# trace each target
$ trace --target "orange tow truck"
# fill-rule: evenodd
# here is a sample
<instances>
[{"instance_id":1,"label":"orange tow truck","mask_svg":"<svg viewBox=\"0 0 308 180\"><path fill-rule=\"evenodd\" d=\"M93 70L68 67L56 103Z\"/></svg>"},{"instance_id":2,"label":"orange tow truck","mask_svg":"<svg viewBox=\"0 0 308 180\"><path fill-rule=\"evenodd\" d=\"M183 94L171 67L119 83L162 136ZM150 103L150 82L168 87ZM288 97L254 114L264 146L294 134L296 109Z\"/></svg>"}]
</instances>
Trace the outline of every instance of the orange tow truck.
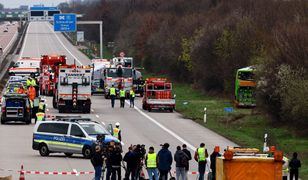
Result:
<instances>
[{"instance_id":1,"label":"orange tow truck","mask_svg":"<svg viewBox=\"0 0 308 180\"><path fill-rule=\"evenodd\" d=\"M144 110L148 110L149 112L153 109L161 109L168 110L172 113L175 108L175 96L172 96L172 83L168 80L165 78L147 78L145 82L144 95L142 103L143 103L142 106Z\"/></svg>"}]
</instances>

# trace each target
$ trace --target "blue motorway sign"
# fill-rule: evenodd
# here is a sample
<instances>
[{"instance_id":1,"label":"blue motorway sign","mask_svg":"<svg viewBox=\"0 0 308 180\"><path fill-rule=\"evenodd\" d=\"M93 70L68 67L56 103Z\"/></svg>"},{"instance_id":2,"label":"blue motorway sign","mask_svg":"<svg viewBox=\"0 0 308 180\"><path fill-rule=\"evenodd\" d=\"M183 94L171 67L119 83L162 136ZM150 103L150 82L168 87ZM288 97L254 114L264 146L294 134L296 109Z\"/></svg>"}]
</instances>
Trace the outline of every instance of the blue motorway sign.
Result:
<instances>
[{"instance_id":1,"label":"blue motorway sign","mask_svg":"<svg viewBox=\"0 0 308 180\"><path fill-rule=\"evenodd\" d=\"M77 28L76 25L77 17L76 19L76 14L55 14L54 17L54 31L67 32L75 32Z\"/></svg>"},{"instance_id":2,"label":"blue motorway sign","mask_svg":"<svg viewBox=\"0 0 308 180\"><path fill-rule=\"evenodd\" d=\"M30 7L30 11L49 11L60 10L56 7L47 7L37 6L33 6L35 7Z\"/></svg>"}]
</instances>

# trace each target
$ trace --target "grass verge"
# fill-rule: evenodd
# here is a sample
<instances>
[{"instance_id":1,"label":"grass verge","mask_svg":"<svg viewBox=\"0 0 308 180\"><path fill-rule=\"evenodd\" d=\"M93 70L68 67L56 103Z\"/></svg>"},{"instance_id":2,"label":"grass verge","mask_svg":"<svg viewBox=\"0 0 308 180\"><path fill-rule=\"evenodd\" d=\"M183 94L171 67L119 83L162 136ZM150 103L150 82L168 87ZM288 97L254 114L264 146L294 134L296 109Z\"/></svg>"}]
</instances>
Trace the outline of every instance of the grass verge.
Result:
<instances>
[{"instance_id":1,"label":"grass verge","mask_svg":"<svg viewBox=\"0 0 308 180\"><path fill-rule=\"evenodd\" d=\"M308 159L308 138L295 136L287 127L281 127L274 126L268 118L254 109L242 109L234 108L234 112L230 113L223 112L225 107L233 107L232 100L214 96L210 96L199 91L192 89L189 84L173 83L173 91L176 95L176 110L186 118L191 119L200 124L224 136L242 146L259 148L261 151L263 148L263 138L265 133L268 133L269 137L268 142L269 145L274 145L285 152L288 158L291 158L293 152L299 152L299 157L302 163L302 167L300 170L300 175L301 179L308 179L308 161L305 160ZM207 109L207 122L203 123L204 110L205 106ZM142 72L144 77L159 77L156 75ZM158 76L162 78L167 76Z\"/></svg>"}]
</instances>

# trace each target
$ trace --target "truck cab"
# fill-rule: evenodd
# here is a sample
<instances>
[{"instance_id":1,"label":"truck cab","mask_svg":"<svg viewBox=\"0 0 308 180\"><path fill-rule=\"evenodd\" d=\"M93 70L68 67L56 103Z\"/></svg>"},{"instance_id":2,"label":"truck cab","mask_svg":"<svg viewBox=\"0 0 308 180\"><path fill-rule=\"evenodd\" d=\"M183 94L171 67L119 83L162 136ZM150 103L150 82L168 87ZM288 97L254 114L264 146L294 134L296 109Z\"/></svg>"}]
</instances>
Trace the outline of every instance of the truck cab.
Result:
<instances>
[{"instance_id":1,"label":"truck cab","mask_svg":"<svg viewBox=\"0 0 308 180\"><path fill-rule=\"evenodd\" d=\"M1 118L1 124L4 124L9 121L22 121L26 123L26 124L30 124L31 122L31 109L29 100L26 94L10 93L6 93L2 98L1 113L2 111Z\"/></svg>"}]
</instances>

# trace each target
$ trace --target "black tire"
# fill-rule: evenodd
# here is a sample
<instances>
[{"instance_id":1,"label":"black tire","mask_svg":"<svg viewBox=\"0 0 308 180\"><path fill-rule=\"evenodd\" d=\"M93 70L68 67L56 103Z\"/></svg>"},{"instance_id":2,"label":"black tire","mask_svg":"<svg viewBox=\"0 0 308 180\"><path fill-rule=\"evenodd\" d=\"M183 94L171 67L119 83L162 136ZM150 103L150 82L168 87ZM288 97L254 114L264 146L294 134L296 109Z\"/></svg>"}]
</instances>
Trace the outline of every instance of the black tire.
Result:
<instances>
[{"instance_id":1,"label":"black tire","mask_svg":"<svg viewBox=\"0 0 308 180\"><path fill-rule=\"evenodd\" d=\"M109 99L111 97L109 95L105 95L105 99Z\"/></svg>"},{"instance_id":2,"label":"black tire","mask_svg":"<svg viewBox=\"0 0 308 180\"><path fill-rule=\"evenodd\" d=\"M172 113L173 112L173 108L171 108L168 110Z\"/></svg>"},{"instance_id":3,"label":"black tire","mask_svg":"<svg viewBox=\"0 0 308 180\"><path fill-rule=\"evenodd\" d=\"M85 158L90 159L92 155L92 151L90 146L85 146L83 149L82 153Z\"/></svg>"},{"instance_id":4,"label":"black tire","mask_svg":"<svg viewBox=\"0 0 308 180\"><path fill-rule=\"evenodd\" d=\"M148 112L152 112L150 111L152 110L149 106L148 111Z\"/></svg>"},{"instance_id":5,"label":"black tire","mask_svg":"<svg viewBox=\"0 0 308 180\"><path fill-rule=\"evenodd\" d=\"M49 154L50 153L48 148L46 144L41 144L39 148L39 152L41 156L48 156Z\"/></svg>"},{"instance_id":6,"label":"black tire","mask_svg":"<svg viewBox=\"0 0 308 180\"><path fill-rule=\"evenodd\" d=\"M148 110L147 109L146 107L144 103L142 106L143 111L144 110Z\"/></svg>"},{"instance_id":7,"label":"black tire","mask_svg":"<svg viewBox=\"0 0 308 180\"><path fill-rule=\"evenodd\" d=\"M53 96L53 101L52 99L53 107L53 108L57 109L57 105L55 96Z\"/></svg>"},{"instance_id":8,"label":"black tire","mask_svg":"<svg viewBox=\"0 0 308 180\"><path fill-rule=\"evenodd\" d=\"M31 118L27 118L25 122L27 125L30 124L31 124Z\"/></svg>"},{"instance_id":9,"label":"black tire","mask_svg":"<svg viewBox=\"0 0 308 180\"><path fill-rule=\"evenodd\" d=\"M1 115L1 124L5 124L5 120Z\"/></svg>"},{"instance_id":10,"label":"black tire","mask_svg":"<svg viewBox=\"0 0 308 180\"><path fill-rule=\"evenodd\" d=\"M144 95L144 93L142 91L140 94L140 97L143 97Z\"/></svg>"},{"instance_id":11,"label":"black tire","mask_svg":"<svg viewBox=\"0 0 308 180\"><path fill-rule=\"evenodd\" d=\"M64 153L67 157L71 157L73 154L74 153Z\"/></svg>"},{"instance_id":12,"label":"black tire","mask_svg":"<svg viewBox=\"0 0 308 180\"><path fill-rule=\"evenodd\" d=\"M64 107L60 106L58 109L59 113L64 113Z\"/></svg>"}]
</instances>

